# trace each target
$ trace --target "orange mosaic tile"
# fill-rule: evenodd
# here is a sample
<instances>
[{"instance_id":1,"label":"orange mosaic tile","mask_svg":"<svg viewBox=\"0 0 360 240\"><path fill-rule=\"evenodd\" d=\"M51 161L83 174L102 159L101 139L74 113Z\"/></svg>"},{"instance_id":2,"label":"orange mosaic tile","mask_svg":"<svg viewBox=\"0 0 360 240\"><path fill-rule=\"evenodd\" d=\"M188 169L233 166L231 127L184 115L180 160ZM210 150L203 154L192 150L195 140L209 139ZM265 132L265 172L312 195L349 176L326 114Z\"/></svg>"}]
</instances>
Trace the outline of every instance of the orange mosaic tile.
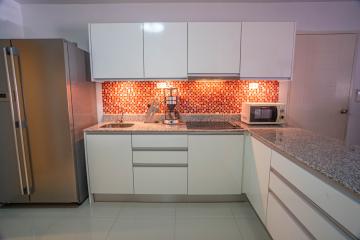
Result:
<instances>
[{"instance_id":1,"label":"orange mosaic tile","mask_svg":"<svg viewBox=\"0 0 360 240\"><path fill-rule=\"evenodd\" d=\"M212 80L210 81L202 80L200 81L167 81L164 85L178 88L179 102L177 109L181 113L241 113L241 103L245 101L258 102L277 102L279 95L279 81L266 81L262 80L258 81L230 80ZM164 96L164 90L156 86L162 85L158 81L123 81L119 82L104 82L102 85L103 109L105 114L119 114L123 112L130 114L142 114L146 112L148 104L155 98L163 102ZM164 103L161 107L161 112L164 112Z\"/></svg>"}]
</instances>

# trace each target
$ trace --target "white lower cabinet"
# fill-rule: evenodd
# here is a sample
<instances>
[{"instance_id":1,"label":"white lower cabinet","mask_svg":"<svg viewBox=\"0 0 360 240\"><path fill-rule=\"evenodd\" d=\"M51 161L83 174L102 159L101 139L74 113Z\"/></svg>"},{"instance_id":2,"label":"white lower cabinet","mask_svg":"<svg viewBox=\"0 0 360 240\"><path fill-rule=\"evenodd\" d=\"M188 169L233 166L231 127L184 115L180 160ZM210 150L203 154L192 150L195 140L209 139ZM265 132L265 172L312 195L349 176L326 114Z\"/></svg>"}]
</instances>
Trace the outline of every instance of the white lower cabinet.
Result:
<instances>
[{"instance_id":1,"label":"white lower cabinet","mask_svg":"<svg viewBox=\"0 0 360 240\"><path fill-rule=\"evenodd\" d=\"M306 196L320 208L345 228L355 236L360 239L360 206L359 202L345 195L320 179L294 163L277 152L273 151L271 163L271 167L296 188Z\"/></svg>"},{"instance_id":2,"label":"white lower cabinet","mask_svg":"<svg viewBox=\"0 0 360 240\"><path fill-rule=\"evenodd\" d=\"M351 239L338 230L336 226L329 221L327 217L323 216L318 210L292 189L283 181L275 174L271 171L270 178L270 182L269 189L282 201L287 208L302 224L316 239L321 240L344 240Z\"/></svg>"},{"instance_id":3,"label":"white lower cabinet","mask_svg":"<svg viewBox=\"0 0 360 240\"><path fill-rule=\"evenodd\" d=\"M188 153L188 193L194 195L206 195L229 194L240 194L241 192L242 173L243 161L243 135L188 135L188 142L189 146Z\"/></svg>"},{"instance_id":4,"label":"white lower cabinet","mask_svg":"<svg viewBox=\"0 0 360 240\"><path fill-rule=\"evenodd\" d=\"M187 167L134 167L134 184L135 194L183 194L181 195L187 194Z\"/></svg>"},{"instance_id":5,"label":"white lower cabinet","mask_svg":"<svg viewBox=\"0 0 360 240\"><path fill-rule=\"evenodd\" d=\"M282 205L276 197L271 193L269 193L268 200L267 222L266 226L273 239L274 240L313 240L313 238L309 235L306 232L286 209Z\"/></svg>"},{"instance_id":6,"label":"white lower cabinet","mask_svg":"<svg viewBox=\"0 0 360 240\"><path fill-rule=\"evenodd\" d=\"M271 149L253 137L247 135L245 143L244 166L244 174L243 191L247 196L250 202L257 213L262 222L265 223L266 219L267 199L268 195L269 175L270 171Z\"/></svg>"},{"instance_id":7,"label":"white lower cabinet","mask_svg":"<svg viewBox=\"0 0 360 240\"><path fill-rule=\"evenodd\" d=\"M89 178L90 190L92 194L133 194L132 152L131 145L131 135L105 134L86 134L87 165Z\"/></svg>"}]
</instances>

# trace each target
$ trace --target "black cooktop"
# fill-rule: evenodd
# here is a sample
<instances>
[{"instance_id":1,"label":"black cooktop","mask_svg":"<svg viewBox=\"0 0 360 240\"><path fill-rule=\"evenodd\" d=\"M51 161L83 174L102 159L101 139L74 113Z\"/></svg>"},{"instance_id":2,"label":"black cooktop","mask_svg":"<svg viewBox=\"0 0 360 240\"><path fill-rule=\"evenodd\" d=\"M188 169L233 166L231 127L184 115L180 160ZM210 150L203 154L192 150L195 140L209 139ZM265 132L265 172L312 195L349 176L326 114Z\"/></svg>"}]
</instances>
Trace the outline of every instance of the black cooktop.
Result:
<instances>
[{"instance_id":1,"label":"black cooktop","mask_svg":"<svg viewBox=\"0 0 360 240\"><path fill-rule=\"evenodd\" d=\"M223 121L190 121L185 123L188 129L196 129L213 130L232 129L241 129L241 127L236 125L229 122Z\"/></svg>"}]
</instances>

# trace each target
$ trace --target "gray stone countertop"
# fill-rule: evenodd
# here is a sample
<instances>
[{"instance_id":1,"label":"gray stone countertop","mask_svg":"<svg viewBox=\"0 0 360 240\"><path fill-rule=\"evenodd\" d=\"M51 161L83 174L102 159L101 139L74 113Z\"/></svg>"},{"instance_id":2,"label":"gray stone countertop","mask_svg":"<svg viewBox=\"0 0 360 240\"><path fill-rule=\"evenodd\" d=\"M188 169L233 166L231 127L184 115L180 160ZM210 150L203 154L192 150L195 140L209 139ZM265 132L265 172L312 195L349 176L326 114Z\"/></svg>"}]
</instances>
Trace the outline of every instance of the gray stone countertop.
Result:
<instances>
[{"instance_id":1,"label":"gray stone countertop","mask_svg":"<svg viewBox=\"0 0 360 240\"><path fill-rule=\"evenodd\" d=\"M248 128L250 134L262 142L300 166L327 182L337 189L359 200L360 200L360 146L347 146L341 141L331 138L322 136L303 129L295 128Z\"/></svg>"},{"instance_id":2,"label":"gray stone countertop","mask_svg":"<svg viewBox=\"0 0 360 240\"><path fill-rule=\"evenodd\" d=\"M133 123L134 125L130 127L124 128L101 128L102 124L103 125L107 123L100 123L88 128L84 130L87 133L131 133L135 134L140 133L138 134L145 133L143 134L150 133L159 133L157 134L166 133L186 133L184 134L193 133L211 133L215 134L232 133L237 133L242 134L245 132L245 128L235 129L215 130L195 129L187 129L186 124L182 123L175 125L168 125L160 123L154 123L134 122L136 121L131 122L125 123Z\"/></svg>"}]
</instances>

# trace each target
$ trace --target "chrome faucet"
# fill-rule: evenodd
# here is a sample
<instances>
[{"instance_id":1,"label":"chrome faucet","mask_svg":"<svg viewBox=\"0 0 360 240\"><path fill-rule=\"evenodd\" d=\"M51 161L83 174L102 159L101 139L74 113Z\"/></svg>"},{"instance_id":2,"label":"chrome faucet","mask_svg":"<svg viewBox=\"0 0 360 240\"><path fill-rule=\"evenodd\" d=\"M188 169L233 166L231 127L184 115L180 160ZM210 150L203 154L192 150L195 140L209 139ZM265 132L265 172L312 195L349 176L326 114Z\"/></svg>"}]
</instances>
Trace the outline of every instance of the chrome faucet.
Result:
<instances>
[{"instance_id":1,"label":"chrome faucet","mask_svg":"<svg viewBox=\"0 0 360 240\"><path fill-rule=\"evenodd\" d=\"M116 120L115 122L118 123L123 123L124 115L124 111L121 112L121 117Z\"/></svg>"}]
</instances>

